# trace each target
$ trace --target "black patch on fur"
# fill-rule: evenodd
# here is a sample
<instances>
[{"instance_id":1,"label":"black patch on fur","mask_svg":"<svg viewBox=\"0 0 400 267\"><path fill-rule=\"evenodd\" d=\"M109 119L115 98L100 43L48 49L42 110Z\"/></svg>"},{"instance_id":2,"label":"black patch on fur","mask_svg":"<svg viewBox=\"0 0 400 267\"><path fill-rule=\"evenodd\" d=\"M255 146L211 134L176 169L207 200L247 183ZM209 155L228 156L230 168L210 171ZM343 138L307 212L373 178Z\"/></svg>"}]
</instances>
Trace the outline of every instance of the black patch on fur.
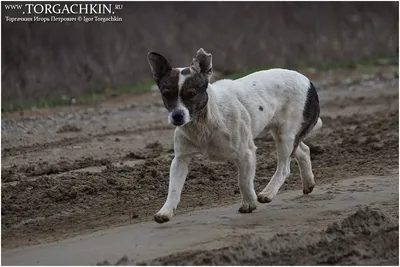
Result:
<instances>
[{"instance_id":1,"label":"black patch on fur","mask_svg":"<svg viewBox=\"0 0 400 267\"><path fill-rule=\"evenodd\" d=\"M196 55L192 62L192 64L191 66L195 68L198 72L206 74L212 72L211 63L212 58L211 54L206 53L203 49L202 51L199 50Z\"/></svg>"},{"instance_id":2,"label":"black patch on fur","mask_svg":"<svg viewBox=\"0 0 400 267\"><path fill-rule=\"evenodd\" d=\"M263 107L261 106L259 106L259 110L262 111L263 111Z\"/></svg>"},{"instance_id":3,"label":"black patch on fur","mask_svg":"<svg viewBox=\"0 0 400 267\"><path fill-rule=\"evenodd\" d=\"M179 74L179 70L175 69L172 69L172 70L166 73L157 83L158 86L161 93L163 102L168 111L170 111L170 112L175 108L177 104L179 88L178 89Z\"/></svg>"},{"instance_id":4,"label":"black patch on fur","mask_svg":"<svg viewBox=\"0 0 400 267\"><path fill-rule=\"evenodd\" d=\"M303 123L298 134L297 135L295 139L294 148L292 154L293 155L299 143L306 135L314 127L318 120L320 112L319 99L317 92L312 82L310 80L310 86L307 93L307 97L304 108L303 113Z\"/></svg>"},{"instance_id":5,"label":"black patch on fur","mask_svg":"<svg viewBox=\"0 0 400 267\"><path fill-rule=\"evenodd\" d=\"M187 75L191 74L190 68L188 67L183 69L182 68L181 73L183 75Z\"/></svg>"},{"instance_id":6,"label":"black patch on fur","mask_svg":"<svg viewBox=\"0 0 400 267\"><path fill-rule=\"evenodd\" d=\"M159 83L162 78L163 77L170 71L173 69L165 57L155 52L151 52L149 53L148 54L148 61L152 69L153 77L156 82Z\"/></svg>"},{"instance_id":7,"label":"black patch on fur","mask_svg":"<svg viewBox=\"0 0 400 267\"><path fill-rule=\"evenodd\" d=\"M208 86L208 80L206 75L202 73L197 73L192 76L187 78L183 84L180 93L181 98L183 103L188 110L191 117L195 116L197 112L202 110L206 105L208 101L208 95L206 90ZM186 92L193 91L193 89L196 93L196 95L192 97Z\"/></svg>"}]
</instances>

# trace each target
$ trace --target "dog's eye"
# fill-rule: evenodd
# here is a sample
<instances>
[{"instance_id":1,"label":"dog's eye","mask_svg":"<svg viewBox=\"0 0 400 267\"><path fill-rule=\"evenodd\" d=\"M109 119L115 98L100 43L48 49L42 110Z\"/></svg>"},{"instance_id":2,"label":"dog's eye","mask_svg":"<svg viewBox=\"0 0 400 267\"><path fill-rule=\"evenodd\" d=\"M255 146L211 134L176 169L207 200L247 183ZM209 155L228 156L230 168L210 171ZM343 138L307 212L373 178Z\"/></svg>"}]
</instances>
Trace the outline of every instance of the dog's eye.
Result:
<instances>
[{"instance_id":1,"label":"dog's eye","mask_svg":"<svg viewBox=\"0 0 400 267\"><path fill-rule=\"evenodd\" d=\"M196 90L190 90L185 93L185 97L189 99L192 98L197 95L197 94Z\"/></svg>"},{"instance_id":2,"label":"dog's eye","mask_svg":"<svg viewBox=\"0 0 400 267\"><path fill-rule=\"evenodd\" d=\"M169 98L167 97L172 97L174 95L174 91L170 89L163 89L165 90L161 90L163 91L161 92L163 96Z\"/></svg>"}]
</instances>

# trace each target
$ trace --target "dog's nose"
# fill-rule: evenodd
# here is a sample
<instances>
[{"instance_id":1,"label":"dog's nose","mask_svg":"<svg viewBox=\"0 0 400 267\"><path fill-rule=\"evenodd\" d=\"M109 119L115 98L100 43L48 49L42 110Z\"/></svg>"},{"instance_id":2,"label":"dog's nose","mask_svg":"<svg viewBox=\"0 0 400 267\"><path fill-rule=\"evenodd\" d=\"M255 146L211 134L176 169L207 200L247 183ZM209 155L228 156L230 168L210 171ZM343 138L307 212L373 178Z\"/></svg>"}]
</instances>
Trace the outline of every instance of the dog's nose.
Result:
<instances>
[{"instance_id":1,"label":"dog's nose","mask_svg":"<svg viewBox=\"0 0 400 267\"><path fill-rule=\"evenodd\" d=\"M183 118L184 118L184 114L183 111L175 111L172 115L173 120L176 122L182 122Z\"/></svg>"}]
</instances>

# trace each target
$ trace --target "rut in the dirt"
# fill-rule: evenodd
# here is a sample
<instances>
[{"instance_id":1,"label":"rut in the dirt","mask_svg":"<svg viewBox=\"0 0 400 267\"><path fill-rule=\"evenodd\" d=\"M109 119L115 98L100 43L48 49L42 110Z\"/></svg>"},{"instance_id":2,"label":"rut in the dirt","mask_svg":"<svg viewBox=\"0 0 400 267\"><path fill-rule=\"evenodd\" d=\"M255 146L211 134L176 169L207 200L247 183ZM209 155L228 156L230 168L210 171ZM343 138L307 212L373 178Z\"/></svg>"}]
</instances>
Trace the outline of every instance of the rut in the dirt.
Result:
<instances>
[{"instance_id":1,"label":"rut in the dirt","mask_svg":"<svg viewBox=\"0 0 400 267\"><path fill-rule=\"evenodd\" d=\"M126 256L119 260L115 265L219 265L399 265L399 226L398 221L379 211L364 207L341 221L330 224L324 231L298 234L285 233L276 235L269 240L253 235L244 235L238 244L216 250L206 251L196 251L172 254L168 256L144 262L130 261ZM98 265L109 263L105 262Z\"/></svg>"}]
</instances>

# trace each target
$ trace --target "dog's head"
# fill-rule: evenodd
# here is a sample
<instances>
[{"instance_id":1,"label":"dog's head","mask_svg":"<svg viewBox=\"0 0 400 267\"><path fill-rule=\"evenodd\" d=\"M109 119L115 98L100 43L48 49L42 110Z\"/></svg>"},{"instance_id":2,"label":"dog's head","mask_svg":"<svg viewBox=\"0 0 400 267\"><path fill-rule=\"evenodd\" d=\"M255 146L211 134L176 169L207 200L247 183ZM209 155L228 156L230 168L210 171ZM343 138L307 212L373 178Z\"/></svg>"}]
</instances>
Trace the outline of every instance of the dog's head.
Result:
<instances>
[{"instance_id":1,"label":"dog's head","mask_svg":"<svg viewBox=\"0 0 400 267\"><path fill-rule=\"evenodd\" d=\"M169 112L168 120L170 124L177 126L181 126L188 123L197 113L205 108L208 100L207 89L212 72L212 55L202 49L199 49L190 66L185 68L172 68L168 61L160 54L153 52L148 53L148 61L152 71L154 79L160 90L164 104Z\"/></svg>"}]
</instances>

